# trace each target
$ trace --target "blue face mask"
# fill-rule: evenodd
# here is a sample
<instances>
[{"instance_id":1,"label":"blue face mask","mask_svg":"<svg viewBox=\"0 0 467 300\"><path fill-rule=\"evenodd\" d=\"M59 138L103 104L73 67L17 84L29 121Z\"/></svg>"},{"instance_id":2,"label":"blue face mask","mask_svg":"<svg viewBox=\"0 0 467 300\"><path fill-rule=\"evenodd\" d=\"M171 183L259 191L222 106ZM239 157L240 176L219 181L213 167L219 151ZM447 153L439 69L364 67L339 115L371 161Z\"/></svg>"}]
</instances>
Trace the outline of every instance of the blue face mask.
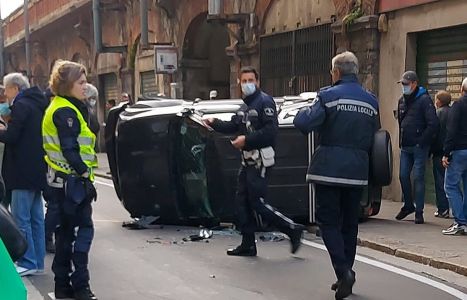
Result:
<instances>
[{"instance_id":1,"label":"blue face mask","mask_svg":"<svg viewBox=\"0 0 467 300\"><path fill-rule=\"evenodd\" d=\"M405 95L410 95L412 92L410 85L402 85L402 93Z\"/></svg>"},{"instance_id":2,"label":"blue face mask","mask_svg":"<svg viewBox=\"0 0 467 300\"><path fill-rule=\"evenodd\" d=\"M10 115L11 112L9 104L5 102L6 103L0 103L0 116L6 116Z\"/></svg>"},{"instance_id":3,"label":"blue face mask","mask_svg":"<svg viewBox=\"0 0 467 300\"><path fill-rule=\"evenodd\" d=\"M242 91L245 96L249 96L255 93L256 89L256 85L253 83L245 83L241 85L241 87Z\"/></svg>"}]
</instances>

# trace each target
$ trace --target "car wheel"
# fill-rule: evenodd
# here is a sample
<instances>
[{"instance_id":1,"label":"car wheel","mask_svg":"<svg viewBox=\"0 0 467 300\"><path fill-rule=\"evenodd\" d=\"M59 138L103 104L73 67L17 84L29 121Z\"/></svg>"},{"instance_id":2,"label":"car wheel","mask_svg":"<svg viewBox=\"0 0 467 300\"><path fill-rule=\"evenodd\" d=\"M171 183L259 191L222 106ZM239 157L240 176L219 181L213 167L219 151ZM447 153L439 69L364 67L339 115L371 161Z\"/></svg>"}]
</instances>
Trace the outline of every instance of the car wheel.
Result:
<instances>
[{"instance_id":1,"label":"car wheel","mask_svg":"<svg viewBox=\"0 0 467 300\"><path fill-rule=\"evenodd\" d=\"M373 146L371 151L370 162L370 172L371 180L372 184L379 186L386 186L390 184L392 180L393 167L392 146L390 136L388 132L384 130L380 130L375 134Z\"/></svg>"}]
</instances>

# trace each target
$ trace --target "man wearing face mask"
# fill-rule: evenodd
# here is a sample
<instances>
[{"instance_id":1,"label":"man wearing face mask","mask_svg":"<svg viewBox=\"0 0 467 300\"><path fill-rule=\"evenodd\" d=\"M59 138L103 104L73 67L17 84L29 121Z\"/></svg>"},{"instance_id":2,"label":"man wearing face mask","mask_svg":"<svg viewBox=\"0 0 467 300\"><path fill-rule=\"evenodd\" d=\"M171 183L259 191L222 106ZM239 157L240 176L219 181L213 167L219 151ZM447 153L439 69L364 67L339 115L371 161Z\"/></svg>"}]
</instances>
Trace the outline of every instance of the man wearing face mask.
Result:
<instances>
[{"instance_id":1,"label":"man wearing face mask","mask_svg":"<svg viewBox=\"0 0 467 300\"><path fill-rule=\"evenodd\" d=\"M401 150L400 159L400 182L403 196L404 204L400 211L395 218L400 221L415 211L415 224L424 224L423 211L425 198L425 182L424 177L426 160L427 162L430 147L438 131L439 123L433 101L425 88L419 86L417 74L413 71L406 71L400 80L403 96L399 99L398 108L399 136L399 142ZM412 192L411 175L413 168L414 194Z\"/></svg>"},{"instance_id":2,"label":"man wearing face mask","mask_svg":"<svg viewBox=\"0 0 467 300\"><path fill-rule=\"evenodd\" d=\"M267 204L266 198L269 170L274 163L274 148L278 131L278 122L275 102L272 97L261 91L258 86L258 72L252 67L243 67L240 72L240 81L244 104L231 120L226 122L216 119L208 119L204 121L215 130L227 134L239 134L232 142L232 146L241 151L242 163L239 174L236 198L238 225L242 234L242 243L237 248L228 250L227 254L233 256L257 256L257 251L255 241L255 232L259 222L260 227L263 219L290 237L291 247L291 252L295 253L300 246L303 226L294 222Z\"/></svg>"}]
</instances>

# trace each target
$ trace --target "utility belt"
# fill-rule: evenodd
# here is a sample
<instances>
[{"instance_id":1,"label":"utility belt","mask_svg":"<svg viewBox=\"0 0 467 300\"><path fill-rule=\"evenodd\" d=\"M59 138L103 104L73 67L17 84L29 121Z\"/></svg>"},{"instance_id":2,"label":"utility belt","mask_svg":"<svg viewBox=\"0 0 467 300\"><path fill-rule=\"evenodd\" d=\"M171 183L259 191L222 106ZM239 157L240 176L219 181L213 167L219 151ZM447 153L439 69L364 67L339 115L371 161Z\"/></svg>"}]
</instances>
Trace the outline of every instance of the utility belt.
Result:
<instances>
[{"instance_id":1,"label":"utility belt","mask_svg":"<svg viewBox=\"0 0 467 300\"><path fill-rule=\"evenodd\" d=\"M97 200L97 192L91 180L75 174L68 174L52 169L49 165L47 176L48 185L55 188L60 188L64 189L65 198L63 204L64 212L68 215L75 215L79 206L86 203L90 203Z\"/></svg>"},{"instance_id":2,"label":"utility belt","mask_svg":"<svg viewBox=\"0 0 467 300\"><path fill-rule=\"evenodd\" d=\"M242 155L242 166L253 166L258 169L262 169L262 173L265 173L266 168L274 166L275 162L275 150L271 146L263 148L247 151L241 151Z\"/></svg>"}]
</instances>

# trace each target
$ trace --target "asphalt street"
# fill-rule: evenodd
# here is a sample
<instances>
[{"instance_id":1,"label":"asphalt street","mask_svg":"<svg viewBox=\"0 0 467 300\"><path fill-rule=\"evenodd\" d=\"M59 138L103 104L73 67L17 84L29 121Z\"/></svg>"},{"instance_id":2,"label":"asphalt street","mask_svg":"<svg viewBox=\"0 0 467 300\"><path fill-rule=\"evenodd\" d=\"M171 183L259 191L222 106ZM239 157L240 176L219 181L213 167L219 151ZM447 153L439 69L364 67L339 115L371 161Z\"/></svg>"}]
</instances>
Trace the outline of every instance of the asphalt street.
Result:
<instances>
[{"instance_id":1,"label":"asphalt street","mask_svg":"<svg viewBox=\"0 0 467 300\"><path fill-rule=\"evenodd\" d=\"M224 250L239 243L241 237L229 231L219 232L207 241L193 242L184 242L183 238L198 233L199 229L167 226L160 228L136 231L122 228L122 221L129 221L129 216L119 203L110 182L99 178L98 188L99 198L95 206L94 217L96 229L96 234L91 254L91 282L93 290L99 298L104 300L153 299L193 300L218 299L258 300L291 299L295 300L316 299L334 299L334 294L329 287L335 280L328 256L318 239L307 241L296 255L289 254L289 241L271 242L258 241L258 258L227 257ZM395 265L361 255L355 266L357 277L354 294L347 299L370 299L391 300L395 299L434 300L467 299L466 289L420 272L410 271L404 262ZM32 277L29 279L45 299L50 299L47 295L53 291L53 273L49 270L46 275ZM52 255L47 256L47 268L50 270Z\"/></svg>"}]
</instances>

